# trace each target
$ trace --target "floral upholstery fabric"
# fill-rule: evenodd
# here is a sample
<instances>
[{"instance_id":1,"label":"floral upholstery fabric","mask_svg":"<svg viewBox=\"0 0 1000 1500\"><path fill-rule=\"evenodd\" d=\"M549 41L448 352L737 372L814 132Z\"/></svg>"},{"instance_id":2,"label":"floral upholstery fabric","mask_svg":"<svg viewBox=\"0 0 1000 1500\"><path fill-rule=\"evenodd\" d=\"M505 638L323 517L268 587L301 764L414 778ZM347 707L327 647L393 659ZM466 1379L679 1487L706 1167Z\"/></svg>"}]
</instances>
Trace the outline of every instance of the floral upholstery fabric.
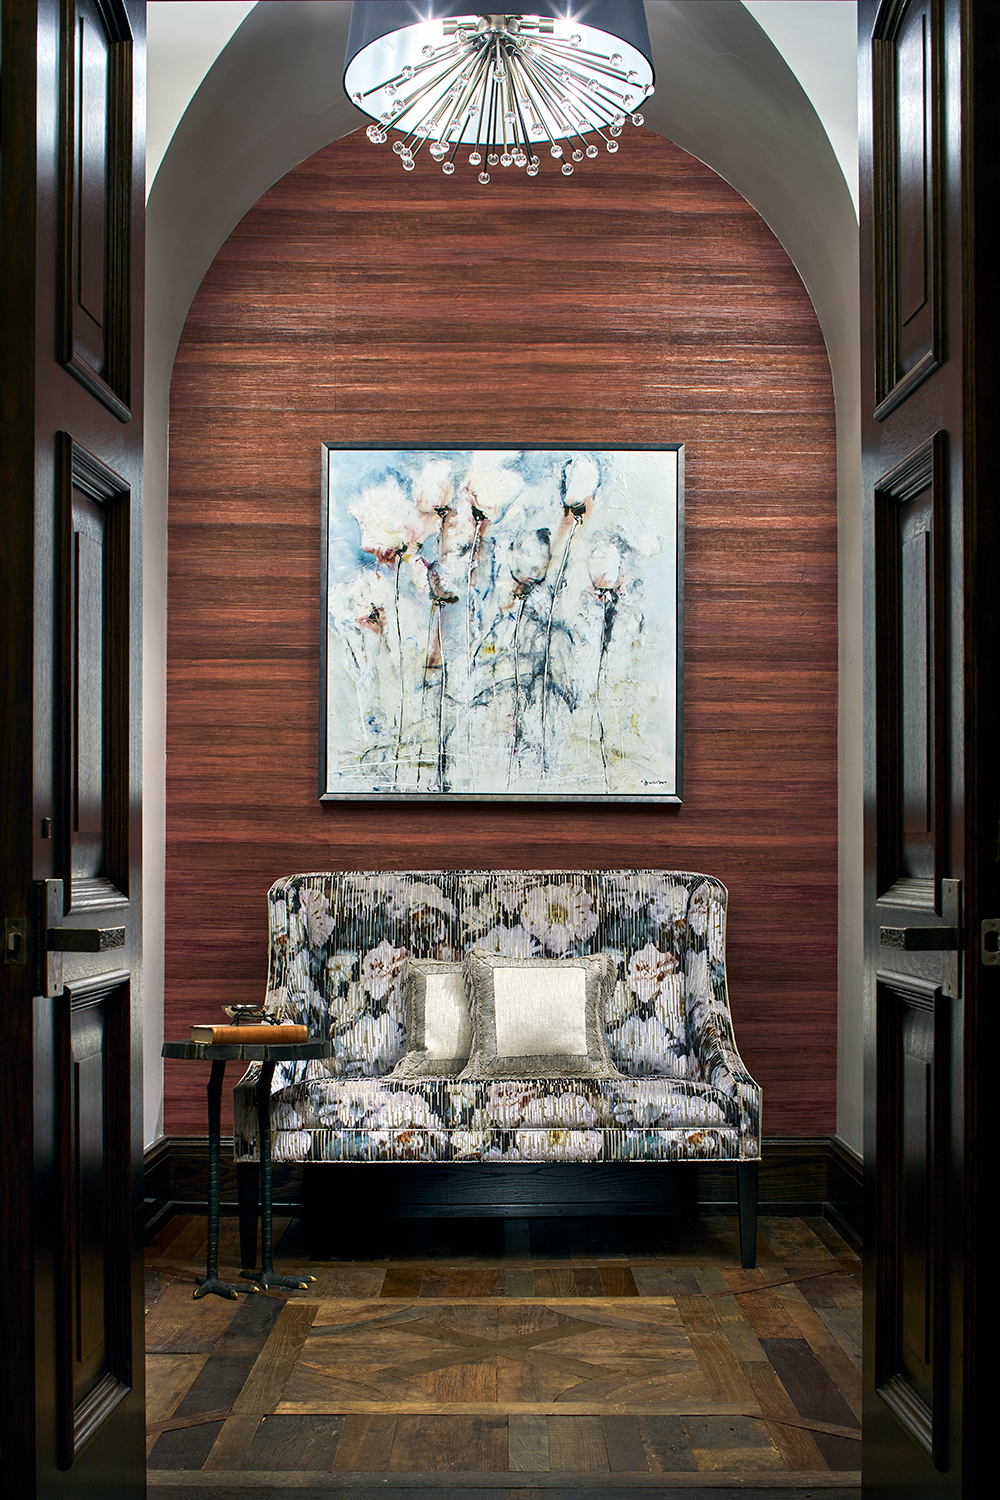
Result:
<instances>
[{"instance_id":1,"label":"floral upholstery fabric","mask_svg":"<svg viewBox=\"0 0 1000 1500\"><path fill-rule=\"evenodd\" d=\"M277 882L269 893L270 947L267 1005L336 1045L330 1062L277 1065L272 1084L272 1152L274 1161L640 1161L686 1159L756 1160L760 1153L760 1090L742 1065L732 1032L725 973L725 887L704 875L653 871L455 872L305 874ZM473 946L516 957L611 953L619 974L607 1021L607 1048L623 1079L540 1079L469 1082L448 1079L387 1077L406 1048L399 980L406 957L454 960ZM252 1159L258 1149L253 1085L260 1070L253 1065L236 1090L236 1158Z\"/></svg>"}]
</instances>

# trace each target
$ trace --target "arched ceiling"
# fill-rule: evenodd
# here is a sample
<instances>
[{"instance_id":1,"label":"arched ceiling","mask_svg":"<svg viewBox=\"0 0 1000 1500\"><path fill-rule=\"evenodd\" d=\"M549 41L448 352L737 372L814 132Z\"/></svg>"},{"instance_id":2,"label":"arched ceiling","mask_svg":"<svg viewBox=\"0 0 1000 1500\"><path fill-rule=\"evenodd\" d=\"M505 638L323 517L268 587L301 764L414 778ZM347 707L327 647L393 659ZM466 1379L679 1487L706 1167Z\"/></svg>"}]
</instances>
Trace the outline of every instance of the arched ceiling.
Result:
<instances>
[{"instance_id":1,"label":"arched ceiling","mask_svg":"<svg viewBox=\"0 0 1000 1500\"><path fill-rule=\"evenodd\" d=\"M738 0L648 0L647 9L658 87L645 112L647 124L710 165L756 207L790 255L812 297L828 345L839 404L856 393L857 226L848 189L827 136L805 93L771 42ZM294 165L362 123L364 118L344 98L340 78L351 5L344 0L267 0L255 6L216 60L181 120L155 180L148 205L147 331L152 399L156 403L194 293L222 243L252 204Z\"/></svg>"}]
</instances>

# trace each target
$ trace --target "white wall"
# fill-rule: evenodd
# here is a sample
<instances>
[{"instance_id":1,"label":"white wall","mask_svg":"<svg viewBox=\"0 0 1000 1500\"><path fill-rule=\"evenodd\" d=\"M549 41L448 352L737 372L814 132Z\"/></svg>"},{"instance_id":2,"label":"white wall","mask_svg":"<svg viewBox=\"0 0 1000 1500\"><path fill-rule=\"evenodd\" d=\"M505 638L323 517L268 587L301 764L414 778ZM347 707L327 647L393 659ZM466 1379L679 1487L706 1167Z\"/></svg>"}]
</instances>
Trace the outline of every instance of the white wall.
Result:
<instances>
[{"instance_id":1,"label":"white wall","mask_svg":"<svg viewBox=\"0 0 1000 1500\"><path fill-rule=\"evenodd\" d=\"M658 89L644 111L647 124L714 168L757 208L792 258L816 307L831 361L838 415L840 648L840 944L838 1132L859 1153L862 1136L862 1040L860 504L857 217L848 178L856 182L856 74L844 41L856 8L850 0L646 0ZM144 664L144 825L146 1044L146 1143L162 1133L162 1042L166 666L167 431L171 367L189 306L219 247L262 193L300 161L363 122L339 86L350 7L346 0L267 0L251 8L234 0L192 4L150 0L150 87L155 106L153 151L162 153L161 167L148 169ZM203 80L186 104L193 81L210 62Z\"/></svg>"}]
</instances>

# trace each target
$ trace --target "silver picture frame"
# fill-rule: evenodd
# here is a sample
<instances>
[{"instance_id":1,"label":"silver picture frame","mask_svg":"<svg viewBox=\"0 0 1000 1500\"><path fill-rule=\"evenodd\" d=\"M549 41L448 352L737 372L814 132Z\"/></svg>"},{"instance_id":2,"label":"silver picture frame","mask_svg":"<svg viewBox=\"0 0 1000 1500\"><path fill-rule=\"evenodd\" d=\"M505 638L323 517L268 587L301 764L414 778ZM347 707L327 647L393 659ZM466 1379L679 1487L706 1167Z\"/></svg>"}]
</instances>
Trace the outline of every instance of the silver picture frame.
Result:
<instances>
[{"instance_id":1,"label":"silver picture frame","mask_svg":"<svg viewBox=\"0 0 1000 1500\"><path fill-rule=\"evenodd\" d=\"M677 803L682 800L684 451L682 443L657 446L506 448L481 446L384 448L323 444L320 798L326 800L556 800Z\"/></svg>"}]
</instances>

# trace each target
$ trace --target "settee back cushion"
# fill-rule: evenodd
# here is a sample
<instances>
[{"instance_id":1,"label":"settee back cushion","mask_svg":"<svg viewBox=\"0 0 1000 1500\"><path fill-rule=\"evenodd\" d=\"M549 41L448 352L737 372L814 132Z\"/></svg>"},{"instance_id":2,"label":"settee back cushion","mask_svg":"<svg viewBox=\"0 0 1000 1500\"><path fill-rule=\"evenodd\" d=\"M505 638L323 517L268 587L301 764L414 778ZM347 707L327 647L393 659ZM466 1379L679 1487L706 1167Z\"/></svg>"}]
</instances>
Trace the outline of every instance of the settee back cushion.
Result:
<instances>
[{"instance_id":1,"label":"settee back cushion","mask_svg":"<svg viewBox=\"0 0 1000 1500\"><path fill-rule=\"evenodd\" d=\"M632 1076L698 1077L698 1035L714 1009L726 1010L724 957L726 892L719 882L695 873L628 871L542 871L346 872L297 875L275 883L269 894L270 951L267 1003L336 1044L336 1068L345 1077L379 1076L390 1072L405 1051L405 1024L400 997L400 978L406 957L460 960L471 947L516 957L562 957L608 951L617 962L618 980L607 1018L608 1051L617 1068Z\"/></svg>"}]
</instances>

